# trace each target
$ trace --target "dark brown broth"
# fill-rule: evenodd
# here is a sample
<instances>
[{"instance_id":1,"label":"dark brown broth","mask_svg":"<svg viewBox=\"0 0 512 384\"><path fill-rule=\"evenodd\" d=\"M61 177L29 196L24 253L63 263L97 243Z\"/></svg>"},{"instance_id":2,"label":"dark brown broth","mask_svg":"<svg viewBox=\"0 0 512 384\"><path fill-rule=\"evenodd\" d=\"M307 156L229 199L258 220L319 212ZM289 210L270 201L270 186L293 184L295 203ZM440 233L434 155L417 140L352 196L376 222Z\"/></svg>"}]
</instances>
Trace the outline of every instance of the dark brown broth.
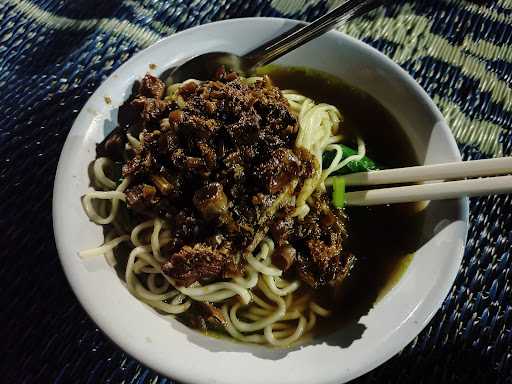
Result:
<instances>
[{"instance_id":1,"label":"dark brown broth","mask_svg":"<svg viewBox=\"0 0 512 384\"><path fill-rule=\"evenodd\" d=\"M319 325L321 333L345 323L356 321L368 312L380 297L396 283L405 270L419 244L426 210L420 210L418 204L398 204L387 206L361 207L346 207L349 220L349 239L347 247L358 258L350 275L343 283L340 298L336 303L329 303L326 299L327 293L323 292L318 299L333 308L337 315ZM323 102L335 105L343 114L342 133L347 136L349 144L355 147L355 134L360 135L366 143L368 156L385 167L399 167L417 165L418 163L411 145L393 116L373 97L359 90L349 86L337 78L327 74L309 69L288 67L268 66L261 72L269 74L274 84L283 89L293 89L317 102Z\"/></svg>"}]
</instances>

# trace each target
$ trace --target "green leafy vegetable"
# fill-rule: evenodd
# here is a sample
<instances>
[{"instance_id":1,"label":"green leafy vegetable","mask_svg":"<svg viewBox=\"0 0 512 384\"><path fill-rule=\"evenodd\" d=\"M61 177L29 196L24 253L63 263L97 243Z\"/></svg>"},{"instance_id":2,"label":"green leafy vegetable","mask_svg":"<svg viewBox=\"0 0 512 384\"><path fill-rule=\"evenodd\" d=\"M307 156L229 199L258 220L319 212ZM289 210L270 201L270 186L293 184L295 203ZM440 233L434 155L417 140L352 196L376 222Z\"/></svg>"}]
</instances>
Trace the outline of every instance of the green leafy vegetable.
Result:
<instances>
[{"instance_id":1,"label":"green leafy vegetable","mask_svg":"<svg viewBox=\"0 0 512 384\"><path fill-rule=\"evenodd\" d=\"M335 176L334 178L333 176L333 186L332 201L334 206L338 208L343 208L345 203L345 181L343 177L339 176Z\"/></svg>"},{"instance_id":2,"label":"green leafy vegetable","mask_svg":"<svg viewBox=\"0 0 512 384\"><path fill-rule=\"evenodd\" d=\"M379 168L375 162L368 157L364 156L361 160L348 162L348 164L339 170L333 173L333 175L340 175L353 173L360 172L364 172L374 170L378 170ZM323 168L325 169L330 165L336 154L336 151L328 151L323 153ZM341 147L343 155L341 159L345 159L350 156L357 154L357 151L353 149L342 144L336 144Z\"/></svg>"}]
</instances>

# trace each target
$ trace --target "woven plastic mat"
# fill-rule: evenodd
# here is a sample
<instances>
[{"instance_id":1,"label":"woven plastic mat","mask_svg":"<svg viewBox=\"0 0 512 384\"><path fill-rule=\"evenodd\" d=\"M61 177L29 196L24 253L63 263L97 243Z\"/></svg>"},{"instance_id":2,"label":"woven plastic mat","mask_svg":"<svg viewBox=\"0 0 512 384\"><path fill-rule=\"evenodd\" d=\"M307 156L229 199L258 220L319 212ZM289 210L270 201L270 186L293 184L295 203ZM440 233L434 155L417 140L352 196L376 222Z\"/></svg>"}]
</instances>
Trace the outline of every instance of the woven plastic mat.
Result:
<instances>
[{"instance_id":1,"label":"woven plastic mat","mask_svg":"<svg viewBox=\"0 0 512 384\"><path fill-rule=\"evenodd\" d=\"M0 268L0 383L173 383L133 359L108 340L83 311L70 289L59 264L53 237L51 215L52 186L58 158L66 136L76 116L90 95L107 76L136 52L162 37L192 26L226 18L254 16L282 16L310 21L337 3L333 0L143 0L139 1L103 0L0 0L0 227L2 239ZM396 3L350 23L343 31L369 43L400 64L423 86L440 108L450 124L465 159L512 155L512 1L396 1ZM380 367L355 381L359 383L512 383L512 294L511 289L512 195L471 199L471 226L463 264L451 292L434 318L421 334L399 354Z\"/></svg>"}]
</instances>

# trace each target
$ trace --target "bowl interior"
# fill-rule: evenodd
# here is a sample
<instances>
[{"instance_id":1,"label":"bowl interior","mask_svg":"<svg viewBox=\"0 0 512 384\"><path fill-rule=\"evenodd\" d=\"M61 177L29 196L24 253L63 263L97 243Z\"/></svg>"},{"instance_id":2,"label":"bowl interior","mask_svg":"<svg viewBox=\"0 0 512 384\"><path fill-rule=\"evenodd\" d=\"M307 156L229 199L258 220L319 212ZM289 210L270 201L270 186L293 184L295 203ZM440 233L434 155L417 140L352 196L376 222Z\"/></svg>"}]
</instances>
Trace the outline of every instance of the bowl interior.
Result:
<instances>
[{"instance_id":1,"label":"bowl interior","mask_svg":"<svg viewBox=\"0 0 512 384\"><path fill-rule=\"evenodd\" d=\"M149 71L158 75L189 57L208 51L231 51L240 54L297 23L291 20L264 18L251 18L215 23L191 29L163 40L138 54L115 72L93 95L78 117L68 137L60 159L54 190L54 228L58 250L66 274L77 296L86 310L105 333L126 351L144 363L164 374L185 382L204 383L216 382L231 383L338 383L350 380L374 368L400 350L418 334L439 307L454 280L462 256L467 226L467 200L454 200L430 203L423 235L424 242L399 282L357 323L349 325L322 339L301 347L284 350L262 347L205 337L173 320L166 320L131 296L102 257L83 261L77 255L78 251L100 244L103 240L101 228L89 222L80 205L80 197L88 188L87 164L95 157L95 146L116 124L117 108L129 94L134 81ZM423 90L402 70L383 55L360 42L339 33L331 32L283 57L279 64L309 67L325 71L370 94L382 103L400 123L412 144L420 162L424 164L460 160L458 149L443 118ZM113 102L104 102L107 95Z\"/></svg>"}]
</instances>

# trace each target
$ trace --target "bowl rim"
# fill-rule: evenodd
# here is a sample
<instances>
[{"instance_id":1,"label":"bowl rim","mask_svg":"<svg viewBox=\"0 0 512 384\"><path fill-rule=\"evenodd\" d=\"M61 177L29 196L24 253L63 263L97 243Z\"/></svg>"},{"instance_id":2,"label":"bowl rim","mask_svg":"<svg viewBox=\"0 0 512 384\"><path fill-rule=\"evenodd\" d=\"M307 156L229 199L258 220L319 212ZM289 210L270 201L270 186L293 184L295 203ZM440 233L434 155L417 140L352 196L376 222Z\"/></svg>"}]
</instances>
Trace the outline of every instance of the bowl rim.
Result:
<instances>
[{"instance_id":1,"label":"bowl rim","mask_svg":"<svg viewBox=\"0 0 512 384\"><path fill-rule=\"evenodd\" d=\"M146 55L149 50L153 50L178 36L182 36L198 34L214 26L243 23L252 23L283 22L295 24L305 24L301 21L286 18L272 17L249 17L222 20L193 27L162 38L134 55L109 75L88 99L73 124L60 155L53 187L52 214L55 240L60 260L68 282L83 308L91 319L95 322L105 335L124 351L145 365L168 376L183 382L208 382L212 380L209 376L192 371L187 371L175 365L170 369L160 365L148 355L144 355L144 348L133 343L127 338L117 336L113 329L113 325L100 316L95 306L83 298L81 288L74 282L71 262L67 262L64 247L66 240L60 234L58 219L59 213L59 202L62 191L60 185L63 171L65 167L64 150L69 144L71 134L78 129L77 122L84 113L95 95L102 94L106 82L124 68L130 66L132 62ZM386 361L408 345L425 327L440 308L454 282L462 260L467 237L469 221L469 198L462 198L457 200L465 230L462 246L459 253L453 257L449 278L444 281L442 287L437 289L438 295L431 300L429 305L430 309L414 336L401 343L396 343L379 356L358 369L353 370L341 379L348 381L360 376L372 370ZM381 52L362 41L338 31L331 31L326 34L345 39L357 45L368 54L377 55L396 71L404 82L414 90L428 106L434 116L447 127L444 117L423 88L401 67ZM458 161L461 161L460 152L451 131L447 128L449 144Z\"/></svg>"}]
</instances>

